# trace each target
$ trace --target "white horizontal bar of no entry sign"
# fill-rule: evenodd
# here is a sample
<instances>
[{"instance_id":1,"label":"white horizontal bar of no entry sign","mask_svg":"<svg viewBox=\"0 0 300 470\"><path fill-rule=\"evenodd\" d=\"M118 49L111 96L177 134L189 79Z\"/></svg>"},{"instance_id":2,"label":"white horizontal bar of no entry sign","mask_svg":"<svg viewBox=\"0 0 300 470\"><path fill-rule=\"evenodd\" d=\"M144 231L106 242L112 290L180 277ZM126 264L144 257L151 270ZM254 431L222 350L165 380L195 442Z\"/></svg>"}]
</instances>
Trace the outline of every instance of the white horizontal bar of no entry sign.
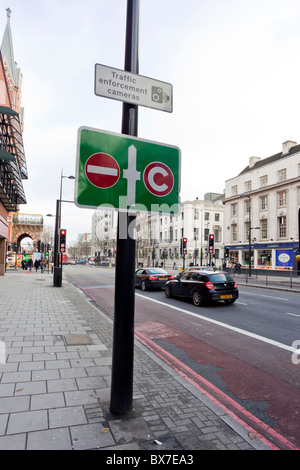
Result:
<instances>
[{"instance_id":1,"label":"white horizontal bar of no entry sign","mask_svg":"<svg viewBox=\"0 0 300 470\"><path fill-rule=\"evenodd\" d=\"M105 175L117 176L118 174L118 170L114 168L104 167L93 165L88 165L87 167L87 171L91 173L93 173Z\"/></svg>"}]
</instances>

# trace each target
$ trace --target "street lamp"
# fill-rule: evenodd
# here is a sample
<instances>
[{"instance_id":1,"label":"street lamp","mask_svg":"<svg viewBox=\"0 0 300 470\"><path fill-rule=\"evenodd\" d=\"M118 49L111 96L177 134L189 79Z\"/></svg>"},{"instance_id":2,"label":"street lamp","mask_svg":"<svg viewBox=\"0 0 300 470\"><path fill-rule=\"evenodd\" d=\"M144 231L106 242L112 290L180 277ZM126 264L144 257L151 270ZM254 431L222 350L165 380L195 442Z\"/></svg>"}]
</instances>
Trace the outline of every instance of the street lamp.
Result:
<instances>
[{"instance_id":1,"label":"street lamp","mask_svg":"<svg viewBox=\"0 0 300 470\"><path fill-rule=\"evenodd\" d=\"M59 249L58 251L59 245L59 233L61 225L61 213L62 191L62 181L64 178L71 179L75 179L75 176L64 176L61 171L60 190L60 198L56 202L56 218L55 223L54 246L54 276L53 281L55 287L61 287L62 283L62 263L60 262Z\"/></svg>"}]
</instances>

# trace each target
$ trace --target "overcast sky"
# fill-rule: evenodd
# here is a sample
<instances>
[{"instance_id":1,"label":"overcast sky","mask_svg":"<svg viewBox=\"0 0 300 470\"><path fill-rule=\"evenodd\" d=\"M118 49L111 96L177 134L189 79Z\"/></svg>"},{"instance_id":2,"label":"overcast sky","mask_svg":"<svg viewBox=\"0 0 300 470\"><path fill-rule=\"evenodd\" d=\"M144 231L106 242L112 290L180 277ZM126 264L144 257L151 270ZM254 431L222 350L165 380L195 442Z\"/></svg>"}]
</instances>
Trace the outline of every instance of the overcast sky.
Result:
<instances>
[{"instance_id":1,"label":"overcast sky","mask_svg":"<svg viewBox=\"0 0 300 470\"><path fill-rule=\"evenodd\" d=\"M182 153L181 200L202 198L206 192L223 192L225 181L235 176L246 167L250 156L267 157L281 151L283 141L290 139L300 143L299 113L300 51L300 0L144 0L140 0L140 47L139 74L173 84L173 114L146 108L139 107L139 137L178 146ZM98 63L124 70L125 29L127 0L9 0L4 2L0 0L0 36L2 40L7 19L6 8L12 9L11 22L15 60L23 73L22 105L25 109L24 145L30 180L24 182L27 204L21 207L20 212L42 214L55 213L55 203L59 195L61 170L66 175L74 175L76 162L77 132L79 127L84 126L121 133L122 103L94 95L94 66ZM68 229L68 241L75 240L79 232L90 232L93 210L76 208L73 204L64 203L62 211L62 226ZM74 200L74 181L63 179L63 199ZM47 218L45 223L54 225L54 219Z\"/></svg>"}]
</instances>

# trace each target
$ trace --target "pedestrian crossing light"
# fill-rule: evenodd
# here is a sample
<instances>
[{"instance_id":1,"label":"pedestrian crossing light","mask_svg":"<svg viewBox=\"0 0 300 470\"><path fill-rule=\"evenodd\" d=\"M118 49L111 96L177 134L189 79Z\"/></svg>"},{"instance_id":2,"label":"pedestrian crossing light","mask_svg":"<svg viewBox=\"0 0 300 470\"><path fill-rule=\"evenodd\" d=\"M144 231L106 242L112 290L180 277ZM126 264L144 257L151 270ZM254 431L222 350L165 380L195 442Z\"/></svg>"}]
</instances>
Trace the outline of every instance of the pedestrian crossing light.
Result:
<instances>
[{"instance_id":1,"label":"pedestrian crossing light","mask_svg":"<svg viewBox=\"0 0 300 470\"><path fill-rule=\"evenodd\" d=\"M209 253L212 254L213 254L214 250L214 234L209 234Z\"/></svg>"},{"instance_id":2,"label":"pedestrian crossing light","mask_svg":"<svg viewBox=\"0 0 300 470\"><path fill-rule=\"evenodd\" d=\"M182 240L182 254L185 255L187 254L187 238L184 237Z\"/></svg>"},{"instance_id":3,"label":"pedestrian crossing light","mask_svg":"<svg viewBox=\"0 0 300 470\"><path fill-rule=\"evenodd\" d=\"M64 229L60 229L60 237L59 250L61 253L65 253L66 251L66 230Z\"/></svg>"}]
</instances>

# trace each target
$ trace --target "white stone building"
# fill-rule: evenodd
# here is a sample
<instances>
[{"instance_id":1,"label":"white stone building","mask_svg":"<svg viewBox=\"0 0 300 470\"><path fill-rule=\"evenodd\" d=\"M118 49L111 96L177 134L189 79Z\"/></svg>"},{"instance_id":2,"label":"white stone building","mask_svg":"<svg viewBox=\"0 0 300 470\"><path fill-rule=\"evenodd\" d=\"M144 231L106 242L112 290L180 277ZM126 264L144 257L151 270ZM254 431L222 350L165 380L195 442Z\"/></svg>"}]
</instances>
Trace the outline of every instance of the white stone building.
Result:
<instances>
[{"instance_id":1,"label":"white stone building","mask_svg":"<svg viewBox=\"0 0 300 470\"><path fill-rule=\"evenodd\" d=\"M138 262L143 263L144 266L153 266L155 263L172 266L175 262L178 268L192 264L205 265L208 263L214 262L216 266L221 267L223 255L223 217L224 207L222 203L223 194L208 193L203 200L196 199L192 201L186 201L181 204L181 211L179 215L157 215L139 214L136 225L137 255ZM208 234L214 234L214 254L210 257L208 253ZM184 260L181 253L181 242L182 238L187 238L187 253Z\"/></svg>"},{"instance_id":2,"label":"white stone building","mask_svg":"<svg viewBox=\"0 0 300 470\"><path fill-rule=\"evenodd\" d=\"M252 156L249 160L249 164L239 175L226 181L225 186L224 238L225 248L229 261L236 261L248 267L249 253L249 226L251 237L250 241L251 255L251 265L255 268L286 269L296 269L296 255L299 248L298 218L300 203L300 145L292 141L285 141L281 152L264 159Z\"/></svg>"},{"instance_id":3,"label":"white stone building","mask_svg":"<svg viewBox=\"0 0 300 470\"><path fill-rule=\"evenodd\" d=\"M171 267L176 263L177 267L187 266L191 263L202 265L213 262L221 268L223 256L223 219L224 207L222 203L223 194L207 193L203 200L186 201L181 204L181 211L178 216L166 215L152 215L144 213L138 214L136 220L136 262L141 263L145 266L152 266L156 264ZM93 213L92 224L92 253L100 252L100 256L114 256L116 245L117 221L118 216L117 211L103 210L98 210ZM214 234L214 254L210 257L208 253L208 234ZM187 253L184 259L181 254L181 241L183 237L187 237Z\"/></svg>"},{"instance_id":4,"label":"white stone building","mask_svg":"<svg viewBox=\"0 0 300 470\"><path fill-rule=\"evenodd\" d=\"M102 257L113 257L115 252L116 244L117 218L117 213L116 211L100 209L95 211L92 217L92 253L94 257L96 253Z\"/></svg>"}]
</instances>

